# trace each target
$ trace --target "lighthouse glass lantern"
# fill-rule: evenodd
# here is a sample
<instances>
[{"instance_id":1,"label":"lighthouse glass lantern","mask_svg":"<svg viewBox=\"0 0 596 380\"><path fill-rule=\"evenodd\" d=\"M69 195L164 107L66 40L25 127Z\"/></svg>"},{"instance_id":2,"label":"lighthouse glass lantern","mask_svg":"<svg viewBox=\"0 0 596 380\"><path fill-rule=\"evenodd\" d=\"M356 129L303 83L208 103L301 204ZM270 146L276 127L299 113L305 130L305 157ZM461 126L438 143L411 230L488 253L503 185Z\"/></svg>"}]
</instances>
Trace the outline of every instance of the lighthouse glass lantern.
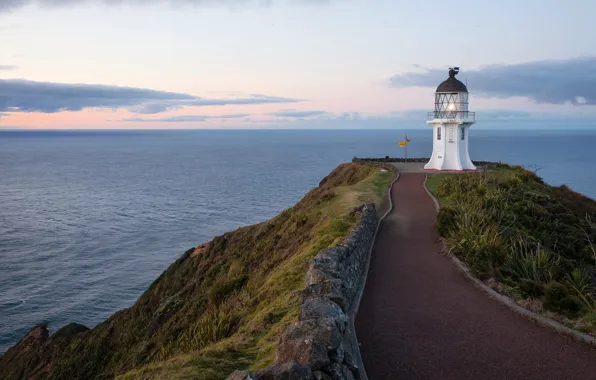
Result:
<instances>
[{"instance_id":1,"label":"lighthouse glass lantern","mask_svg":"<svg viewBox=\"0 0 596 380\"><path fill-rule=\"evenodd\" d=\"M433 112L429 112L427 124L431 125L433 129L433 149L430 161L423 167L428 170L448 170L453 171L476 170L469 156L468 147L469 127L475 123L475 113L468 110L468 89L462 82L455 78L459 71L458 67L449 69L449 78L439 85L435 93L435 104Z\"/></svg>"}]
</instances>

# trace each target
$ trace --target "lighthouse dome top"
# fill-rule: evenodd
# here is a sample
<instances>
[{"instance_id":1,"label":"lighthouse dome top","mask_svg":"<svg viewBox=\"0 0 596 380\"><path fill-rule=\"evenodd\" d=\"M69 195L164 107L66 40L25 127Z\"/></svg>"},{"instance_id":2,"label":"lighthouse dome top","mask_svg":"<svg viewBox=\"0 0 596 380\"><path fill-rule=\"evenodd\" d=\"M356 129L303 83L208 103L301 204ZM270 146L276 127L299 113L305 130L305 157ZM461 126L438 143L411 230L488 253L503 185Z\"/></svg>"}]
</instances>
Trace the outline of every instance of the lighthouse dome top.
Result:
<instances>
[{"instance_id":1,"label":"lighthouse dome top","mask_svg":"<svg viewBox=\"0 0 596 380\"><path fill-rule=\"evenodd\" d=\"M449 73L449 78L441 83L437 88L436 93L441 93L468 92L467 88L462 82L455 78L459 71L459 66L454 68L450 68Z\"/></svg>"}]
</instances>

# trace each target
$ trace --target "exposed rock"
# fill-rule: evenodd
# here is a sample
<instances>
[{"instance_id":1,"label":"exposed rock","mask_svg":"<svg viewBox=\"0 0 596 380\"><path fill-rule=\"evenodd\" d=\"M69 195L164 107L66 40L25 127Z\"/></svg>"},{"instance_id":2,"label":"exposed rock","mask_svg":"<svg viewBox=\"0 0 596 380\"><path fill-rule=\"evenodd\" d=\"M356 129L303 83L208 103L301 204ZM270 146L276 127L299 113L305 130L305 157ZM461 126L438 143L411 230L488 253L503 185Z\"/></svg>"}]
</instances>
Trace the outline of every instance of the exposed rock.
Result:
<instances>
[{"instance_id":1,"label":"exposed rock","mask_svg":"<svg viewBox=\"0 0 596 380\"><path fill-rule=\"evenodd\" d=\"M319 371L314 371L313 374L315 380L333 380L328 375L323 372Z\"/></svg>"},{"instance_id":2,"label":"exposed rock","mask_svg":"<svg viewBox=\"0 0 596 380\"><path fill-rule=\"evenodd\" d=\"M313 284L326 281L329 280L333 280L334 278L330 275L317 268L314 262L311 262L309 269L307 273L307 277L306 280L307 286Z\"/></svg>"},{"instance_id":3,"label":"exposed rock","mask_svg":"<svg viewBox=\"0 0 596 380\"><path fill-rule=\"evenodd\" d=\"M355 351L353 347L351 337L348 331L343 337L344 357L343 364L349 368L352 372L358 378L360 377L359 368L355 359L354 354Z\"/></svg>"},{"instance_id":4,"label":"exposed rock","mask_svg":"<svg viewBox=\"0 0 596 380\"><path fill-rule=\"evenodd\" d=\"M321 298L312 298L307 300L301 305L300 316L300 321L304 321L328 318L334 321L341 333L344 332L348 322L348 317L337 304L328 300Z\"/></svg>"},{"instance_id":5,"label":"exposed rock","mask_svg":"<svg viewBox=\"0 0 596 380\"><path fill-rule=\"evenodd\" d=\"M228 376L226 380L255 380L255 377L248 371L243 371L237 370Z\"/></svg>"},{"instance_id":6,"label":"exposed rock","mask_svg":"<svg viewBox=\"0 0 596 380\"><path fill-rule=\"evenodd\" d=\"M276 362L281 363L292 361L304 366L308 366L313 370L317 370L331 364L330 350L333 356L337 356L337 350L342 344L341 335L334 321L330 319L324 319L320 320L309 320L299 322L287 328L281 338L277 353Z\"/></svg>"},{"instance_id":7,"label":"exposed rock","mask_svg":"<svg viewBox=\"0 0 596 380\"><path fill-rule=\"evenodd\" d=\"M314 380L312 372L310 368L302 366L293 362L288 362L284 363L279 363L257 372L256 377L257 380Z\"/></svg>"},{"instance_id":8,"label":"exposed rock","mask_svg":"<svg viewBox=\"0 0 596 380\"><path fill-rule=\"evenodd\" d=\"M190 257L195 257L205 252L209 247L209 243L205 243L196 247L191 254Z\"/></svg>"},{"instance_id":9,"label":"exposed rock","mask_svg":"<svg viewBox=\"0 0 596 380\"><path fill-rule=\"evenodd\" d=\"M8 349L8 350L1 358L2 360L0 364L5 365L11 362L18 362L30 352L39 348L49 339L49 331L46 325L38 325L33 328L14 346Z\"/></svg>"},{"instance_id":10,"label":"exposed rock","mask_svg":"<svg viewBox=\"0 0 596 380\"><path fill-rule=\"evenodd\" d=\"M302 291L302 300L303 304L307 300L314 298L326 298L338 305L345 312L348 306L347 301L344 296L342 290L343 284L341 280L335 279L329 279L316 282L309 285Z\"/></svg>"},{"instance_id":11,"label":"exposed rock","mask_svg":"<svg viewBox=\"0 0 596 380\"><path fill-rule=\"evenodd\" d=\"M334 363L325 369L325 372L330 375L333 380L355 380L355 378L351 371L345 365Z\"/></svg>"}]
</instances>

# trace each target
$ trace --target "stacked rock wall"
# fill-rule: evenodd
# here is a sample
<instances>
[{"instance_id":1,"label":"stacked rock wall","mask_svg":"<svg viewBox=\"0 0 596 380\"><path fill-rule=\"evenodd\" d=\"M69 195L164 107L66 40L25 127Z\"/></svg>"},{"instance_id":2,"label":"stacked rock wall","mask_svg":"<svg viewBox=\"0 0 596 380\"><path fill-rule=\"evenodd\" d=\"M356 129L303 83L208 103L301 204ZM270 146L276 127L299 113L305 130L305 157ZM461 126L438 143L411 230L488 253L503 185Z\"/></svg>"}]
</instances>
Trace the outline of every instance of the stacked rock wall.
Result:
<instances>
[{"instance_id":1,"label":"stacked rock wall","mask_svg":"<svg viewBox=\"0 0 596 380\"><path fill-rule=\"evenodd\" d=\"M227 380L276 380L280 379L305 380L316 379L351 380L360 378L359 366L356 357L358 348L352 346L352 332L349 321L355 296L359 290L367 264L369 252L375 237L376 229L379 221L374 204L361 206L359 224L341 245L320 251L311 263L307 273L306 287L303 289L299 321L285 330L281 337L274 365L253 374L247 371L236 371L229 376Z\"/></svg>"}]
</instances>

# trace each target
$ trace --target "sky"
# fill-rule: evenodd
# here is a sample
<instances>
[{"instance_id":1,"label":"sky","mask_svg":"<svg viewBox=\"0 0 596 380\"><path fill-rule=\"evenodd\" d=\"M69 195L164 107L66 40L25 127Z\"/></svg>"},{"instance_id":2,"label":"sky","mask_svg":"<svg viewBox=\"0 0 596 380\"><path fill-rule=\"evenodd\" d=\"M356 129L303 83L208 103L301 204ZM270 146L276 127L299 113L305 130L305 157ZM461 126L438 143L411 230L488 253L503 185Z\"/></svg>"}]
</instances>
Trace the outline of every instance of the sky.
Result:
<instances>
[{"instance_id":1,"label":"sky","mask_svg":"<svg viewBox=\"0 0 596 380\"><path fill-rule=\"evenodd\" d=\"M449 67L460 66L459 79L468 85L471 111L475 111L478 127L596 128L596 30L593 19L596 3L592 0L503 0L497 1L385 0L0 0L0 128L54 129L317 128L425 128L426 112L432 110L436 86L447 77Z\"/></svg>"}]
</instances>

